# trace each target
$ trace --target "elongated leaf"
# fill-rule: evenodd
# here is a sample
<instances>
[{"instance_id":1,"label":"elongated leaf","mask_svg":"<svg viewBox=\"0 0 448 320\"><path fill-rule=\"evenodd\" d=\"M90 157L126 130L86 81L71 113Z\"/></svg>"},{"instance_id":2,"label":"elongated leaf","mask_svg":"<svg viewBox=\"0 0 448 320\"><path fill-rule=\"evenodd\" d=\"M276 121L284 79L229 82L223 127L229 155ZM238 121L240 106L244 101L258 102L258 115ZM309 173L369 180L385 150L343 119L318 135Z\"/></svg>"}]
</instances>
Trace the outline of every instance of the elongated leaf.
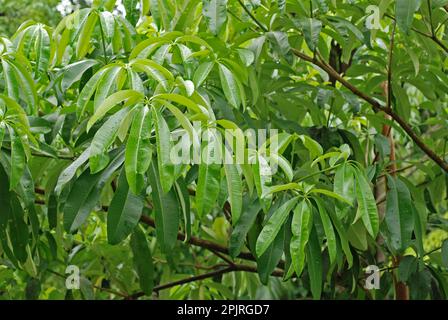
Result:
<instances>
[{"instance_id":1,"label":"elongated leaf","mask_svg":"<svg viewBox=\"0 0 448 320\"><path fill-rule=\"evenodd\" d=\"M64 227L67 232L73 232L81 226L87 218L90 213L97 204L100 198L102 189L115 171L124 163L124 151L120 150L105 170L96 174L91 174L89 170L84 171L81 175L75 182L67 197L67 199L63 210L64 214L63 218L64 222Z\"/></svg>"},{"instance_id":2,"label":"elongated leaf","mask_svg":"<svg viewBox=\"0 0 448 320\"><path fill-rule=\"evenodd\" d=\"M88 130L109 111L118 104L125 102L125 106L131 105L131 104L135 103L143 98L143 94L134 90L123 90L113 94L106 99L98 108L95 112L93 116L89 120L87 126L87 130Z\"/></svg>"},{"instance_id":3,"label":"elongated leaf","mask_svg":"<svg viewBox=\"0 0 448 320\"><path fill-rule=\"evenodd\" d=\"M220 188L221 176L221 164L215 162L219 147L220 147L217 141L211 135L208 139L203 139L201 148L202 162L199 166L199 173L197 185L196 197L197 212L200 218L204 215L209 213L214 207L218 198Z\"/></svg>"},{"instance_id":4,"label":"elongated leaf","mask_svg":"<svg viewBox=\"0 0 448 320\"><path fill-rule=\"evenodd\" d=\"M377 208L374 196L373 195L372 190L363 172L361 172L359 168L355 168L356 192L357 199L358 203L358 211L356 216L355 221L361 218L363 223L367 230L370 235L375 238L378 233L379 227L379 220Z\"/></svg>"},{"instance_id":5,"label":"elongated leaf","mask_svg":"<svg viewBox=\"0 0 448 320\"><path fill-rule=\"evenodd\" d=\"M390 234L390 246L401 254L410 244L414 228L414 217L410 192L404 182L399 179L395 179L389 176L388 177L388 184L387 201L385 221Z\"/></svg>"},{"instance_id":6,"label":"elongated leaf","mask_svg":"<svg viewBox=\"0 0 448 320\"><path fill-rule=\"evenodd\" d=\"M95 94L94 103L94 110L96 111L99 107L109 95L112 92L116 91L119 74L124 70L119 66L113 66L104 70L104 72L99 71L102 75L98 82L97 89Z\"/></svg>"},{"instance_id":7,"label":"elongated leaf","mask_svg":"<svg viewBox=\"0 0 448 320\"><path fill-rule=\"evenodd\" d=\"M223 87L224 94L229 103L234 107L238 109L241 104L241 99L239 87L237 78L233 74L225 65L219 63L219 73L222 87Z\"/></svg>"},{"instance_id":8,"label":"elongated leaf","mask_svg":"<svg viewBox=\"0 0 448 320\"><path fill-rule=\"evenodd\" d=\"M240 217L242 208L242 197L243 193L242 188L242 182L241 177L237 169L237 166L233 164L225 164L224 166L229 197L229 201L231 206L232 214L232 223L235 225L238 221Z\"/></svg>"},{"instance_id":9,"label":"elongated leaf","mask_svg":"<svg viewBox=\"0 0 448 320\"><path fill-rule=\"evenodd\" d=\"M185 234L184 243L186 243L190 240L191 236L191 221L190 200L188 190L185 182L183 178L181 177L174 183L175 189L179 202L182 211L184 224L184 230Z\"/></svg>"},{"instance_id":10,"label":"elongated leaf","mask_svg":"<svg viewBox=\"0 0 448 320\"><path fill-rule=\"evenodd\" d=\"M10 194L10 207L11 207L9 224L9 235L12 247L13 252L18 261L22 262L22 263L26 261L28 256L26 248L28 244L30 237L28 227L24 220L24 211L16 195Z\"/></svg>"},{"instance_id":11,"label":"elongated leaf","mask_svg":"<svg viewBox=\"0 0 448 320\"><path fill-rule=\"evenodd\" d=\"M82 90L79 95L77 103L77 115L79 119L84 113L90 100L96 89L99 81L103 75L105 71L104 69L103 69L94 74L88 81L84 86Z\"/></svg>"},{"instance_id":12,"label":"elongated leaf","mask_svg":"<svg viewBox=\"0 0 448 320\"><path fill-rule=\"evenodd\" d=\"M154 206L156 229L156 235L163 252L169 254L172 249L174 248L177 238L180 216L180 210L175 191L172 189L165 193L162 187L157 167L155 163L152 161L149 169L149 180L152 187L152 195Z\"/></svg>"},{"instance_id":13,"label":"elongated leaf","mask_svg":"<svg viewBox=\"0 0 448 320\"><path fill-rule=\"evenodd\" d=\"M203 0L203 13L206 18L208 25L209 29L216 35L220 32L227 19L227 0Z\"/></svg>"},{"instance_id":14,"label":"elongated leaf","mask_svg":"<svg viewBox=\"0 0 448 320\"><path fill-rule=\"evenodd\" d=\"M333 264L336 260L337 250L337 246L335 232L329 216L321 200L317 198L314 198L315 203L316 202L324 230L326 238L329 255L330 259L330 263Z\"/></svg>"},{"instance_id":15,"label":"elongated leaf","mask_svg":"<svg viewBox=\"0 0 448 320\"><path fill-rule=\"evenodd\" d=\"M349 201L351 203L353 203L355 196L355 184L353 170L351 166L344 163L336 170L334 181L333 191ZM339 219L343 219L347 214L350 209L350 207L344 204L336 203L336 212Z\"/></svg>"},{"instance_id":16,"label":"elongated leaf","mask_svg":"<svg viewBox=\"0 0 448 320\"><path fill-rule=\"evenodd\" d=\"M153 290L154 282L154 269L151 251L148 245L145 234L138 226L134 231L131 237L130 245L132 250L134 263L134 267L138 275L141 288L146 295L151 295Z\"/></svg>"},{"instance_id":17,"label":"elongated leaf","mask_svg":"<svg viewBox=\"0 0 448 320\"><path fill-rule=\"evenodd\" d=\"M129 188L126 177L126 173L123 169L118 180L118 186L109 208L107 218L107 230L108 242L111 244L118 244L129 235L138 223L143 209L144 203L141 197L132 193Z\"/></svg>"},{"instance_id":18,"label":"elongated leaf","mask_svg":"<svg viewBox=\"0 0 448 320\"><path fill-rule=\"evenodd\" d=\"M193 76L193 81L196 87L200 87L201 85L206 79L210 73L213 68L214 64L214 62L209 61L203 63L199 65L195 72Z\"/></svg>"},{"instance_id":19,"label":"elongated leaf","mask_svg":"<svg viewBox=\"0 0 448 320\"><path fill-rule=\"evenodd\" d=\"M303 32L304 33L306 42L309 48L313 51L314 51L317 45L322 27L322 22L316 19L310 18L305 18L300 21L300 22Z\"/></svg>"},{"instance_id":20,"label":"elongated leaf","mask_svg":"<svg viewBox=\"0 0 448 320\"><path fill-rule=\"evenodd\" d=\"M267 285L269 277L275 269L281 258L283 253L284 231L280 230L273 241L260 257L257 258L258 273L261 282L265 285Z\"/></svg>"},{"instance_id":21,"label":"elongated leaf","mask_svg":"<svg viewBox=\"0 0 448 320\"><path fill-rule=\"evenodd\" d=\"M285 203L273 213L266 224L263 228L257 240L256 247L256 253L259 258L262 255L274 240L287 218L291 211L298 202L298 198L296 197L289 200Z\"/></svg>"},{"instance_id":22,"label":"elongated leaf","mask_svg":"<svg viewBox=\"0 0 448 320\"><path fill-rule=\"evenodd\" d=\"M170 158L170 154L172 146L170 131L168 126L159 109L153 109L153 118L155 127L157 150L157 156L158 170L160 177L161 185L164 192L167 193L171 188L174 181L174 165Z\"/></svg>"},{"instance_id":23,"label":"elongated leaf","mask_svg":"<svg viewBox=\"0 0 448 320\"><path fill-rule=\"evenodd\" d=\"M297 276L301 275L305 265L305 260L306 254L305 250L308 242L312 226L312 211L309 203L305 200L303 200L295 207L291 227L292 232L293 236L291 240L290 246L290 250L292 261L293 266Z\"/></svg>"},{"instance_id":24,"label":"elongated leaf","mask_svg":"<svg viewBox=\"0 0 448 320\"><path fill-rule=\"evenodd\" d=\"M98 15L96 13L92 12L88 17L85 23L82 27L81 32L79 36L76 48L76 55L78 59L80 59L84 57L87 53L88 52L92 34L96 23L98 19Z\"/></svg>"},{"instance_id":25,"label":"elongated leaf","mask_svg":"<svg viewBox=\"0 0 448 320\"><path fill-rule=\"evenodd\" d=\"M90 148L87 148L82 154L65 169L62 171L58 179L55 189L55 194L59 195L66 184L75 176L77 171L88 159L90 155Z\"/></svg>"},{"instance_id":26,"label":"elongated leaf","mask_svg":"<svg viewBox=\"0 0 448 320\"><path fill-rule=\"evenodd\" d=\"M109 162L109 157L107 153L108 149L112 144L117 136L117 132L120 126L121 121L126 117L126 114L130 111L127 109L122 109L110 117L101 127L96 133L94 137L90 146L90 154L89 156L90 170L92 174L96 173L102 170L106 167Z\"/></svg>"},{"instance_id":27,"label":"elongated leaf","mask_svg":"<svg viewBox=\"0 0 448 320\"><path fill-rule=\"evenodd\" d=\"M63 70L63 74L61 84L61 91L65 91L72 86L75 82L79 81L84 73L89 69L98 63L98 61L90 59L85 60L81 60L67 66Z\"/></svg>"},{"instance_id":28,"label":"elongated leaf","mask_svg":"<svg viewBox=\"0 0 448 320\"><path fill-rule=\"evenodd\" d=\"M236 258L239 254L245 241L247 235L250 229L254 223L259 212L261 208L259 203L260 202L256 201L251 204L243 211L241 216L234 228L231 235L229 243L229 252L232 258Z\"/></svg>"},{"instance_id":29,"label":"elongated leaf","mask_svg":"<svg viewBox=\"0 0 448 320\"><path fill-rule=\"evenodd\" d=\"M321 245L318 238L317 233L314 226L311 231L309 239L309 243L307 247L307 252L308 270L309 276L312 295L315 300L320 299L322 290L323 271L322 260Z\"/></svg>"},{"instance_id":30,"label":"elongated leaf","mask_svg":"<svg viewBox=\"0 0 448 320\"><path fill-rule=\"evenodd\" d=\"M11 155L11 164L10 187L11 189L15 188L19 182L24 172L26 164L25 151L21 140L18 134L9 126L9 131L11 139L11 148L12 146Z\"/></svg>"},{"instance_id":31,"label":"elongated leaf","mask_svg":"<svg viewBox=\"0 0 448 320\"><path fill-rule=\"evenodd\" d=\"M152 147L150 141L152 123L150 110L146 107L140 107L136 113L135 113L131 129L126 147L125 161L126 175L131 190L134 194L138 194L145 188L145 174L149 167L152 157Z\"/></svg>"},{"instance_id":32,"label":"elongated leaf","mask_svg":"<svg viewBox=\"0 0 448 320\"><path fill-rule=\"evenodd\" d=\"M396 0L396 6L395 11L397 23L401 30L405 33L409 33L413 20L415 12L417 11L420 6L421 0Z\"/></svg>"}]
</instances>

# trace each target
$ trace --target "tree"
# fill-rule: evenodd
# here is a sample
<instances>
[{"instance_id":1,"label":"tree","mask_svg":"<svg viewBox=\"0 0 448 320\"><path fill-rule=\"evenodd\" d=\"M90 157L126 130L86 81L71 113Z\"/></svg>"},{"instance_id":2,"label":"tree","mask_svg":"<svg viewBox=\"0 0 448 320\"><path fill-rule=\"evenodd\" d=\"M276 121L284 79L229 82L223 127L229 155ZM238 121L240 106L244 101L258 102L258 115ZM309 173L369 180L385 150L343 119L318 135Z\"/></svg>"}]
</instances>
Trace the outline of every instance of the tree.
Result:
<instances>
[{"instance_id":1,"label":"tree","mask_svg":"<svg viewBox=\"0 0 448 320\"><path fill-rule=\"evenodd\" d=\"M63 18L54 28L37 22L24 22L11 38L0 38L0 208L1 298L124 298L217 299L255 298L374 299L446 299L448 244L446 232L447 193L447 88L446 1L281 1L207 0L131 1L123 1L125 16L114 10L115 1L98 1ZM381 279L379 290L366 289L366 267L374 265ZM79 271L79 286L64 286ZM436 233L436 243L429 243Z\"/></svg>"}]
</instances>

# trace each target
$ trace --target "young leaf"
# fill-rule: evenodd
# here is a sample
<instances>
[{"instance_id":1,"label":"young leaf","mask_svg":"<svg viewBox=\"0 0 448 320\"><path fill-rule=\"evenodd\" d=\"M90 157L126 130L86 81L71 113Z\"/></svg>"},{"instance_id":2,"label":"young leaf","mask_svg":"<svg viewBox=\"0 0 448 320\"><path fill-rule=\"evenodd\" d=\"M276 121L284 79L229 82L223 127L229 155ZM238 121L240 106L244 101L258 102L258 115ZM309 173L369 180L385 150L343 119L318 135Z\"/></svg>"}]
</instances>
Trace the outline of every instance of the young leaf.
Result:
<instances>
[{"instance_id":1,"label":"young leaf","mask_svg":"<svg viewBox=\"0 0 448 320\"><path fill-rule=\"evenodd\" d=\"M274 240L287 218L289 214L294 207L298 203L298 198L294 197L285 203L273 213L266 224L263 228L257 240L256 245L256 253L259 258L267 249Z\"/></svg>"}]
</instances>

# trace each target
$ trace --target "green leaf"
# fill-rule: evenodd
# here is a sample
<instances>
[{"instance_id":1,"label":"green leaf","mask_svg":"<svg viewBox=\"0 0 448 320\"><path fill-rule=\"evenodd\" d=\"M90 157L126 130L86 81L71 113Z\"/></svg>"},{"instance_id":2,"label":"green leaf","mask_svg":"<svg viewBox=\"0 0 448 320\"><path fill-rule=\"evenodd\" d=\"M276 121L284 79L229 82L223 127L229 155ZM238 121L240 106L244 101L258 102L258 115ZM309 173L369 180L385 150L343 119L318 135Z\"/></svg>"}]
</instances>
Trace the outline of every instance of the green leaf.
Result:
<instances>
[{"instance_id":1,"label":"green leaf","mask_svg":"<svg viewBox=\"0 0 448 320\"><path fill-rule=\"evenodd\" d=\"M11 139L11 169L10 184L10 188L13 189L16 187L24 173L25 169L26 163L25 151L21 140L18 134L9 126L9 131Z\"/></svg>"},{"instance_id":2,"label":"green leaf","mask_svg":"<svg viewBox=\"0 0 448 320\"><path fill-rule=\"evenodd\" d=\"M10 198L10 204L11 212L10 210L9 229L9 235L12 248L14 255L17 259L19 261L23 263L26 261L28 256L26 248L29 242L30 236L29 232L28 227L24 220L24 211L17 196L11 193Z\"/></svg>"},{"instance_id":3,"label":"green leaf","mask_svg":"<svg viewBox=\"0 0 448 320\"><path fill-rule=\"evenodd\" d=\"M96 111L98 108L104 101L111 92L117 91L117 83L119 78L119 74L123 72L123 68L117 65L113 65L109 67L105 67L104 72L99 71L103 74L102 75L98 82L96 91L94 99L94 110Z\"/></svg>"},{"instance_id":4,"label":"green leaf","mask_svg":"<svg viewBox=\"0 0 448 320\"><path fill-rule=\"evenodd\" d=\"M89 159L90 153L90 148L87 148L82 154L77 157L75 161L72 162L68 167L63 170L59 176L55 189L55 193L59 196L61 192L65 185L70 182L76 174L77 170Z\"/></svg>"},{"instance_id":5,"label":"green leaf","mask_svg":"<svg viewBox=\"0 0 448 320\"><path fill-rule=\"evenodd\" d=\"M324 230L326 238L330 261L331 264L335 263L336 260L337 250L336 236L334 230L331 220L321 200L317 198L314 198L315 203L316 202Z\"/></svg>"},{"instance_id":6,"label":"green leaf","mask_svg":"<svg viewBox=\"0 0 448 320\"><path fill-rule=\"evenodd\" d=\"M257 264L259 277L262 284L267 285L269 277L275 269L279 262L281 258L283 253L284 235L284 231L280 229L280 231L276 236L274 240L260 257L257 258Z\"/></svg>"},{"instance_id":7,"label":"green leaf","mask_svg":"<svg viewBox=\"0 0 448 320\"><path fill-rule=\"evenodd\" d=\"M145 106L141 106L135 113L126 147L125 160L126 177L127 177L130 189L135 194L140 194L145 187L146 186L145 175L149 167L152 157L152 147L150 142L152 122L150 110Z\"/></svg>"},{"instance_id":8,"label":"green leaf","mask_svg":"<svg viewBox=\"0 0 448 320\"><path fill-rule=\"evenodd\" d=\"M191 237L191 223L190 200L190 196L188 191L187 186L183 178L181 176L174 184L177 195L182 212L183 216L185 237L183 242L187 244Z\"/></svg>"},{"instance_id":9,"label":"green leaf","mask_svg":"<svg viewBox=\"0 0 448 320\"><path fill-rule=\"evenodd\" d=\"M193 76L193 81L195 85L198 89L201 85L207 78L213 68L215 64L213 61L208 61L199 65L195 72Z\"/></svg>"},{"instance_id":10,"label":"green leaf","mask_svg":"<svg viewBox=\"0 0 448 320\"><path fill-rule=\"evenodd\" d=\"M159 177L157 167L152 160L149 170L149 179L152 189L152 195L154 207L156 230L156 235L162 250L164 253L169 254L175 245L177 238L180 216L180 210L178 200L175 191L172 189L165 193L162 188L162 182Z\"/></svg>"},{"instance_id":11,"label":"green leaf","mask_svg":"<svg viewBox=\"0 0 448 320\"><path fill-rule=\"evenodd\" d=\"M238 109L241 104L241 99L238 81L232 72L223 64L219 64L219 74L224 94L229 103L234 107Z\"/></svg>"},{"instance_id":12,"label":"green leaf","mask_svg":"<svg viewBox=\"0 0 448 320\"><path fill-rule=\"evenodd\" d=\"M390 236L390 241L389 245L395 250L401 253L410 245L414 228L414 215L412 205L412 201L410 193L405 183L399 179L398 179L387 176L388 183L387 202L386 209L385 220Z\"/></svg>"},{"instance_id":13,"label":"green leaf","mask_svg":"<svg viewBox=\"0 0 448 320\"><path fill-rule=\"evenodd\" d=\"M321 194L331 197L345 203L345 204L350 205L352 204L349 200L343 197L336 193L329 190L315 188L311 190L310 193L314 193Z\"/></svg>"},{"instance_id":14,"label":"green leaf","mask_svg":"<svg viewBox=\"0 0 448 320\"><path fill-rule=\"evenodd\" d=\"M106 70L102 69L93 75L84 86L82 90L79 95L77 102L77 114L78 118L82 118L81 117L84 113L90 100L94 93L97 88L99 82Z\"/></svg>"},{"instance_id":15,"label":"green leaf","mask_svg":"<svg viewBox=\"0 0 448 320\"><path fill-rule=\"evenodd\" d=\"M281 207L276 210L269 219L266 224L263 228L257 240L256 245L256 253L259 258L267 249L274 240L283 225L291 211L298 202L298 196L289 200L285 203L281 205Z\"/></svg>"},{"instance_id":16,"label":"green leaf","mask_svg":"<svg viewBox=\"0 0 448 320\"><path fill-rule=\"evenodd\" d=\"M89 170L84 171L74 183L69 193L63 210L64 214L63 218L64 222L64 227L67 232L73 232L79 228L84 222L88 216L100 200L101 192L103 188L113 174L124 163L124 151L120 150L105 170L96 174L91 174ZM111 152L111 154L116 154L116 152Z\"/></svg>"},{"instance_id":17,"label":"green leaf","mask_svg":"<svg viewBox=\"0 0 448 320\"><path fill-rule=\"evenodd\" d=\"M236 258L240 253L243 245L245 241L247 235L250 229L254 223L258 214L260 210L260 205L258 201L254 201L254 202L247 206L247 208L243 211L241 216L237 223L236 223L231 235L229 242L229 253L232 258Z\"/></svg>"},{"instance_id":18,"label":"green leaf","mask_svg":"<svg viewBox=\"0 0 448 320\"><path fill-rule=\"evenodd\" d=\"M108 242L111 244L118 244L129 235L138 223L141 216L144 204L143 200L140 196L136 195L129 190L129 186L127 182L125 170L122 170L118 180L118 184L117 189L109 207L107 218L107 230Z\"/></svg>"},{"instance_id":19,"label":"green leaf","mask_svg":"<svg viewBox=\"0 0 448 320\"><path fill-rule=\"evenodd\" d=\"M319 38L320 33L322 28L322 22L316 19L310 18L305 18L300 20L300 24L303 30L306 42L310 50L314 51L316 48Z\"/></svg>"},{"instance_id":20,"label":"green leaf","mask_svg":"<svg viewBox=\"0 0 448 320\"><path fill-rule=\"evenodd\" d=\"M37 74L42 77L42 76L46 75L48 69L50 57L50 38L48 33L46 29L42 26L43 27L38 27L38 33L35 46L36 54L36 64L35 69Z\"/></svg>"},{"instance_id":21,"label":"green leaf","mask_svg":"<svg viewBox=\"0 0 448 320\"><path fill-rule=\"evenodd\" d=\"M367 179L365 175L361 170L356 167L352 167L355 169L354 171L356 183L356 195L358 203L358 209L355 221L361 218L363 223L367 230L370 235L375 238L378 233L379 227L379 220L377 208L375 199L373 195L372 190Z\"/></svg>"},{"instance_id":22,"label":"green leaf","mask_svg":"<svg viewBox=\"0 0 448 320\"><path fill-rule=\"evenodd\" d=\"M80 80L82 76L86 71L99 63L98 61L91 59L84 60L78 61L67 66L62 70L61 91L64 92L69 88L76 82Z\"/></svg>"},{"instance_id":23,"label":"green leaf","mask_svg":"<svg viewBox=\"0 0 448 320\"><path fill-rule=\"evenodd\" d=\"M308 242L312 226L312 221L313 217L310 203L306 200L302 200L295 208L291 226L291 230L293 235L291 241L290 246L290 250L292 261L293 266L297 276L300 277L305 266L305 258L306 254L305 250Z\"/></svg>"},{"instance_id":24,"label":"green leaf","mask_svg":"<svg viewBox=\"0 0 448 320\"><path fill-rule=\"evenodd\" d=\"M314 227L313 227L310 234L309 241L307 248L307 253L306 255L308 263L308 270L310 282L311 291L314 299L316 300L320 299L322 290L323 271L321 245L316 231Z\"/></svg>"},{"instance_id":25,"label":"green leaf","mask_svg":"<svg viewBox=\"0 0 448 320\"><path fill-rule=\"evenodd\" d=\"M443 243L441 251L442 257L442 263L445 268L448 268L448 240L445 240Z\"/></svg>"},{"instance_id":26,"label":"green leaf","mask_svg":"<svg viewBox=\"0 0 448 320\"><path fill-rule=\"evenodd\" d=\"M171 134L168 126L160 110L154 108L152 109L156 135L157 155L158 170L160 175L160 180L163 191L167 193L171 188L175 178L174 173L174 165L170 157L170 153L172 149Z\"/></svg>"},{"instance_id":27,"label":"green leaf","mask_svg":"<svg viewBox=\"0 0 448 320\"><path fill-rule=\"evenodd\" d=\"M396 20L399 27L404 33L408 34L413 22L415 12L417 11L420 6L421 0L396 0L396 5L395 10Z\"/></svg>"},{"instance_id":28,"label":"green leaf","mask_svg":"<svg viewBox=\"0 0 448 320\"><path fill-rule=\"evenodd\" d=\"M144 97L143 94L134 90L123 90L115 93L108 97L98 108L93 115L89 120L87 124L87 131L89 131L92 126L114 107L120 103L125 102L124 106L128 106L138 102Z\"/></svg>"},{"instance_id":29,"label":"green leaf","mask_svg":"<svg viewBox=\"0 0 448 320\"><path fill-rule=\"evenodd\" d=\"M107 153L109 147L112 145L116 138L118 130L122 121L126 116L129 111L128 109L122 109L116 113L109 118L98 130L92 140L90 147L90 153L89 157L90 169L91 173L94 174L102 170L106 167L109 162L109 157Z\"/></svg>"},{"instance_id":30,"label":"green leaf","mask_svg":"<svg viewBox=\"0 0 448 320\"><path fill-rule=\"evenodd\" d=\"M123 3L124 6L126 11L126 19L134 26L135 26L138 20L139 16L139 12L137 8L137 4L139 3L139 0L124 0Z\"/></svg>"},{"instance_id":31,"label":"green leaf","mask_svg":"<svg viewBox=\"0 0 448 320\"><path fill-rule=\"evenodd\" d=\"M203 140L201 148L202 152L201 157L202 162L199 165L199 173L196 192L196 203L198 216L202 217L210 212L215 206L219 194L221 177L221 165L214 162L215 153L219 147L219 145L215 144L211 137L210 141Z\"/></svg>"},{"instance_id":32,"label":"green leaf","mask_svg":"<svg viewBox=\"0 0 448 320\"><path fill-rule=\"evenodd\" d=\"M82 27L78 40L76 48L76 55L78 59L80 59L84 57L87 53L88 52L91 40L91 36L93 32L96 23L98 19L98 15L96 13L92 12L88 17L86 21Z\"/></svg>"},{"instance_id":33,"label":"green leaf","mask_svg":"<svg viewBox=\"0 0 448 320\"><path fill-rule=\"evenodd\" d=\"M232 222L234 226L237 223L240 217L242 209L242 197L243 193L242 186L242 180L237 167L235 164L225 164L224 167L227 185L229 196L229 201L231 206L232 218Z\"/></svg>"},{"instance_id":34,"label":"green leaf","mask_svg":"<svg viewBox=\"0 0 448 320\"><path fill-rule=\"evenodd\" d=\"M154 269L151 251L148 245L145 234L140 227L137 227L132 234L130 244L133 255L134 267L136 271L139 278L140 287L145 294L151 296L154 284Z\"/></svg>"},{"instance_id":35,"label":"green leaf","mask_svg":"<svg viewBox=\"0 0 448 320\"><path fill-rule=\"evenodd\" d=\"M351 206L353 204L355 197L355 188L354 175L352 167L346 163L344 163L339 167L338 167L335 173L334 183L333 188L334 193L338 194L349 201ZM348 213L351 207L336 202L336 213L339 219L343 219Z\"/></svg>"},{"instance_id":36,"label":"green leaf","mask_svg":"<svg viewBox=\"0 0 448 320\"><path fill-rule=\"evenodd\" d=\"M219 34L227 19L227 0L202 0L203 4L203 14L205 17L209 28L212 33L216 35Z\"/></svg>"}]
</instances>

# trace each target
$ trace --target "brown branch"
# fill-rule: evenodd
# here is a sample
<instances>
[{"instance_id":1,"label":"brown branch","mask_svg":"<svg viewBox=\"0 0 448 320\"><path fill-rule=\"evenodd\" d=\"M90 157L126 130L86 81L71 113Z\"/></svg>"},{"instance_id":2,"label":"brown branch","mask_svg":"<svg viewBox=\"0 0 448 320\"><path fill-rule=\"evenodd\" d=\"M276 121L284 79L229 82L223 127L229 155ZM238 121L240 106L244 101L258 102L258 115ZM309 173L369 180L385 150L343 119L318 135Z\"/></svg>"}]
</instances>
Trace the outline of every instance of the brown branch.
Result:
<instances>
[{"instance_id":1,"label":"brown branch","mask_svg":"<svg viewBox=\"0 0 448 320\"><path fill-rule=\"evenodd\" d=\"M358 88L346 80L324 61L313 58L303 53L296 49L292 48L292 52L298 57L319 67L331 76L335 77L339 82L353 93L370 104L375 112L380 112L382 111L389 115L394 121L398 123L419 148L430 158L446 172L448 173L448 163L446 162L433 151L430 147L426 145L420 137L415 133L410 125L390 108L383 107L379 102L372 97L358 89Z\"/></svg>"},{"instance_id":2,"label":"brown branch","mask_svg":"<svg viewBox=\"0 0 448 320\"><path fill-rule=\"evenodd\" d=\"M167 289L177 286L193 282L199 281L218 276L228 273L233 272L247 272L258 273L257 268L252 266L246 265L236 264L232 264L225 268L207 273L199 275L160 285L153 288L153 292L156 292ZM283 271L276 270L275 269L271 275L277 277L283 277L284 274ZM129 297L131 299L136 299L145 295L145 292L138 292Z\"/></svg>"}]
</instances>

